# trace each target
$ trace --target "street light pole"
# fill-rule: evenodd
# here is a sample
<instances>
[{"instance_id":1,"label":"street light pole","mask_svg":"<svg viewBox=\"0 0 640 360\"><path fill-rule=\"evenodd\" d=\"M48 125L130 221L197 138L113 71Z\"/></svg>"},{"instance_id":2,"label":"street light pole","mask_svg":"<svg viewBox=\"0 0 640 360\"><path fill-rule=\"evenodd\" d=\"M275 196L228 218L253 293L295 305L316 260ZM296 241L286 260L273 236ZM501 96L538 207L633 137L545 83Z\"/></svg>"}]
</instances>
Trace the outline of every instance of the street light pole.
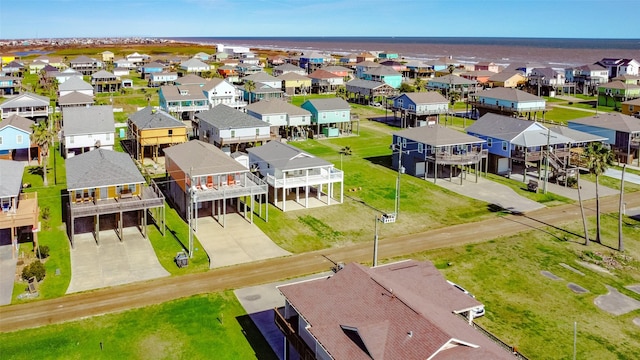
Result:
<instances>
[{"instance_id":1,"label":"street light pole","mask_svg":"<svg viewBox=\"0 0 640 360\"><path fill-rule=\"evenodd\" d=\"M375 217L375 231L374 240L373 259L373 267L377 267L378 249L378 239L379 241L378 234L378 225L379 219L377 215Z\"/></svg>"},{"instance_id":2,"label":"street light pole","mask_svg":"<svg viewBox=\"0 0 640 360\"><path fill-rule=\"evenodd\" d=\"M548 170L549 164L549 156L550 136L550 128L548 128L547 131L547 143L546 147L545 166L545 175L543 187L543 193L546 194L547 192L548 175L549 169Z\"/></svg>"},{"instance_id":3,"label":"street light pole","mask_svg":"<svg viewBox=\"0 0 640 360\"><path fill-rule=\"evenodd\" d=\"M397 217L399 213L400 195L400 182L402 170L402 152L401 145L397 143L398 151L398 174L396 182L395 203L395 211L396 217Z\"/></svg>"}]
</instances>

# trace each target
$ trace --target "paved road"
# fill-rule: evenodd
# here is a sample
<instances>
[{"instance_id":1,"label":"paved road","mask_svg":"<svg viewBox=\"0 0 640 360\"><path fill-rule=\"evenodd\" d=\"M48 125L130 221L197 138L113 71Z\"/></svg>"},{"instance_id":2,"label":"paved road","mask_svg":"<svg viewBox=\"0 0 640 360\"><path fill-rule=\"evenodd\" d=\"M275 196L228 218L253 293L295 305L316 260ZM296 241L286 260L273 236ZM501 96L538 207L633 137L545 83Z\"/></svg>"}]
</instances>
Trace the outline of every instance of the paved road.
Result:
<instances>
[{"instance_id":1,"label":"paved road","mask_svg":"<svg viewBox=\"0 0 640 360\"><path fill-rule=\"evenodd\" d=\"M241 288L325 271L332 265L323 255L340 262L371 261L372 243L358 243L348 246L323 250L215 269L202 273L159 279L84 293L73 294L58 298L30 303L0 307L0 332L12 331L68 321L160 303L197 294ZM400 256L426 250L483 241L549 225L557 226L580 218L579 205L571 204L538 210L523 216L511 215L473 223L452 226L423 233L382 240L379 246L380 258ZM601 200L602 212L616 212L618 207L618 197L612 196ZM628 208L640 207L640 191L625 196ZM594 201L584 203L589 215L594 215Z\"/></svg>"},{"instance_id":2,"label":"paved road","mask_svg":"<svg viewBox=\"0 0 640 360\"><path fill-rule=\"evenodd\" d=\"M640 175L628 172L625 172L625 182L628 182L636 184L640 184ZM605 171L604 175L610 177L620 180L622 176L622 172L621 170L613 169L610 168Z\"/></svg>"}]
</instances>

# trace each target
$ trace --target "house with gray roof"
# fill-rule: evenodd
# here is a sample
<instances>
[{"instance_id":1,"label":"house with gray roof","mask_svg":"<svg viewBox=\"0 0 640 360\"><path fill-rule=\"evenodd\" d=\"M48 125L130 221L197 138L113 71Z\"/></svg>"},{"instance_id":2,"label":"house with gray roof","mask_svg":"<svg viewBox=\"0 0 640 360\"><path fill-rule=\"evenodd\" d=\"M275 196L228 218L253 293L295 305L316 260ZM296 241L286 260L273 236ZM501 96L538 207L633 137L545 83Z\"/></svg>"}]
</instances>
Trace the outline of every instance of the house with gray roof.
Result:
<instances>
[{"instance_id":1,"label":"house with gray roof","mask_svg":"<svg viewBox=\"0 0 640 360\"><path fill-rule=\"evenodd\" d=\"M207 97L204 92L203 88L199 85L168 85L166 86L161 86L158 93L160 107L167 112L177 114L179 118L184 119L184 118L193 119L195 113L210 109Z\"/></svg>"},{"instance_id":2,"label":"house with gray roof","mask_svg":"<svg viewBox=\"0 0 640 360\"><path fill-rule=\"evenodd\" d=\"M360 104L367 104L371 105L373 102L377 102L385 104L387 103L387 98L398 94L398 91L390 85L383 82L360 79L354 79L347 82L345 85L347 100L353 102Z\"/></svg>"},{"instance_id":3,"label":"house with gray roof","mask_svg":"<svg viewBox=\"0 0 640 360\"><path fill-rule=\"evenodd\" d=\"M25 92L14 97L0 104L0 118L4 119L14 114L31 119L47 119L50 112L50 99L47 97L39 95L33 93Z\"/></svg>"},{"instance_id":4,"label":"house with gray roof","mask_svg":"<svg viewBox=\"0 0 640 360\"><path fill-rule=\"evenodd\" d=\"M477 81L468 79L454 74L447 74L447 75L436 77L428 80L426 87L426 89L440 91L449 98L450 98L449 94L456 93L459 95L459 99L466 99L470 93L477 91L478 83Z\"/></svg>"},{"instance_id":5,"label":"house with gray roof","mask_svg":"<svg viewBox=\"0 0 640 360\"><path fill-rule=\"evenodd\" d=\"M69 158L65 161L68 198L67 225L67 232L73 248L75 233L81 233L92 232L98 246L100 242L100 232L114 230L121 241L125 241L123 227L135 226L140 228L143 235L147 238L148 213L151 213L161 232L164 233L164 196L154 183L147 185L134 162L128 154L100 148ZM107 219L101 226L101 219ZM157 212L149 212L154 208Z\"/></svg>"},{"instance_id":6,"label":"house with gray roof","mask_svg":"<svg viewBox=\"0 0 640 360\"><path fill-rule=\"evenodd\" d=\"M119 91L122 84L120 78L113 73L105 70L101 70L91 75L91 84L93 85L95 93L115 92Z\"/></svg>"},{"instance_id":7,"label":"house with gray roof","mask_svg":"<svg viewBox=\"0 0 640 360\"><path fill-rule=\"evenodd\" d=\"M199 75L204 72L212 70L211 65L207 64L199 59L197 58L191 58L191 59L181 62L179 66L180 71L184 74L194 74Z\"/></svg>"},{"instance_id":8,"label":"house with gray roof","mask_svg":"<svg viewBox=\"0 0 640 360\"><path fill-rule=\"evenodd\" d=\"M256 85L259 83L267 85L273 88L280 89L282 88L282 80L265 72L257 72L246 76L242 78L243 82L249 81L253 81Z\"/></svg>"},{"instance_id":9,"label":"house with gray roof","mask_svg":"<svg viewBox=\"0 0 640 360\"><path fill-rule=\"evenodd\" d=\"M69 94L72 92L78 92L86 95L93 96L94 94L94 87L90 84L83 80L82 78L74 76L70 78L63 83L59 84L58 89L58 96L64 96Z\"/></svg>"},{"instance_id":10,"label":"house with gray roof","mask_svg":"<svg viewBox=\"0 0 640 360\"><path fill-rule=\"evenodd\" d=\"M303 128L311 125L311 113L302 108L281 100L273 99L275 100L263 100L252 104L246 107L246 113L256 118L264 121L270 124L271 128L271 133L278 134L286 138L306 139L306 133Z\"/></svg>"},{"instance_id":11,"label":"house with gray roof","mask_svg":"<svg viewBox=\"0 0 640 360\"><path fill-rule=\"evenodd\" d=\"M527 117L529 119L536 119L539 113L545 114L546 110L546 99L515 88L505 88L497 87L484 90L471 94L469 102L472 106L472 112L477 110L481 116L488 113L493 113L511 116Z\"/></svg>"},{"instance_id":12,"label":"house with gray roof","mask_svg":"<svg viewBox=\"0 0 640 360\"><path fill-rule=\"evenodd\" d=\"M34 121L14 114L7 118L0 120L0 158L12 160L26 160L28 161L32 159L31 152L36 153L39 157L39 151L37 151L37 145L31 143L30 137L32 133L32 127L35 123ZM35 147L35 151L31 151Z\"/></svg>"},{"instance_id":13,"label":"house with gray roof","mask_svg":"<svg viewBox=\"0 0 640 360\"><path fill-rule=\"evenodd\" d=\"M378 66L380 67L375 67L363 73L363 79L368 80L383 82L388 84L394 88L399 89L401 85L402 81L402 73L389 66Z\"/></svg>"},{"instance_id":14,"label":"house with gray roof","mask_svg":"<svg viewBox=\"0 0 640 360\"><path fill-rule=\"evenodd\" d=\"M443 170L447 168L449 177L458 176L466 166L475 168L476 182L478 174L482 172L482 165L488 156L488 151L482 147L486 141L477 137L460 132L437 124L416 128L412 128L394 132L391 146L394 150L392 156L392 165L395 169L404 168L407 174L426 179L433 175L434 184L439 177L443 177Z\"/></svg>"},{"instance_id":15,"label":"house with gray roof","mask_svg":"<svg viewBox=\"0 0 640 360\"><path fill-rule=\"evenodd\" d=\"M312 82L309 77L295 72L288 72L278 76L278 77L283 83L283 88L287 95L304 94L309 94L311 91L311 86Z\"/></svg>"},{"instance_id":16,"label":"house with gray roof","mask_svg":"<svg viewBox=\"0 0 640 360\"><path fill-rule=\"evenodd\" d=\"M71 68L85 75L89 75L102 69L104 66L103 62L98 60L94 58L90 58L84 55L81 55L69 61Z\"/></svg>"},{"instance_id":17,"label":"house with gray roof","mask_svg":"<svg viewBox=\"0 0 640 360\"><path fill-rule=\"evenodd\" d=\"M148 106L130 115L127 121L127 137L130 141L129 150L133 158L141 162L145 157L149 157L152 161L157 162L159 157L163 155L163 150L168 147L183 143L188 141L188 128L183 122L177 119L165 111Z\"/></svg>"},{"instance_id":18,"label":"house with gray roof","mask_svg":"<svg viewBox=\"0 0 640 360\"><path fill-rule=\"evenodd\" d=\"M301 107L311 112L312 117L311 122L316 127L315 134L322 134L328 137L334 137L339 136L341 132L346 133L351 133L355 122L358 128L356 132L359 132L359 125L357 117L351 117L351 107L346 101L340 98L322 98L318 99L310 99L304 102Z\"/></svg>"},{"instance_id":19,"label":"house with gray roof","mask_svg":"<svg viewBox=\"0 0 640 360\"><path fill-rule=\"evenodd\" d=\"M224 104L220 104L209 110L196 114L199 130L199 139L219 147L224 151L230 153L240 150L246 147L261 144L272 139L269 123L265 122L238 110L232 108Z\"/></svg>"},{"instance_id":20,"label":"house with gray roof","mask_svg":"<svg viewBox=\"0 0 640 360\"><path fill-rule=\"evenodd\" d=\"M286 63L281 65L274 67L272 72L273 76L278 77L281 75L288 73L295 73L303 76L307 74L306 70L302 68L289 63Z\"/></svg>"},{"instance_id":21,"label":"house with gray roof","mask_svg":"<svg viewBox=\"0 0 640 360\"><path fill-rule=\"evenodd\" d=\"M198 217L211 216L224 227L228 202L250 204L250 211L248 215L245 208L244 215L252 224L254 211L262 208L262 195L267 194L268 186L261 178L251 173L250 169L234 159L214 145L198 140L194 140L170 147L165 150L165 166L169 179L167 193L178 212L185 218L189 218L188 209L196 220L194 226L197 232ZM259 207L254 206L256 196L259 200ZM242 210L237 208L238 214ZM264 219L268 219L268 213Z\"/></svg>"},{"instance_id":22,"label":"house with gray roof","mask_svg":"<svg viewBox=\"0 0 640 360\"><path fill-rule=\"evenodd\" d=\"M182 76L175 79L175 81L174 81L176 85L184 85L182 86L191 85L195 85L202 86L206 84L207 80L195 74L189 74Z\"/></svg>"},{"instance_id":23,"label":"house with gray roof","mask_svg":"<svg viewBox=\"0 0 640 360\"><path fill-rule=\"evenodd\" d=\"M58 106L62 108L67 107L85 107L90 106L94 104L94 98L92 95L88 95L81 93L77 91L72 91L74 92L59 97L57 101Z\"/></svg>"},{"instance_id":24,"label":"house with gray roof","mask_svg":"<svg viewBox=\"0 0 640 360\"><path fill-rule=\"evenodd\" d=\"M488 150L489 155L488 170L495 173L511 175L514 170L514 162L523 170L523 179L526 179L529 163L537 163L537 173L540 174L544 160L548 160L553 172L554 176L572 175L569 171L570 148L574 140L559 133L555 133L541 123L492 113L487 113L466 129L467 133L486 141L482 148Z\"/></svg>"},{"instance_id":25,"label":"house with gray roof","mask_svg":"<svg viewBox=\"0 0 640 360\"><path fill-rule=\"evenodd\" d=\"M0 72L0 95L13 95L19 93L22 82L22 78L11 76L5 76Z\"/></svg>"},{"instance_id":26,"label":"house with gray roof","mask_svg":"<svg viewBox=\"0 0 640 360\"><path fill-rule=\"evenodd\" d=\"M404 93L393 98L393 103L391 107L395 118L400 117L400 128L411 127L418 127L440 122L440 115L448 113L449 107L449 101L442 95L438 92L434 91L429 91L425 92L420 92Z\"/></svg>"},{"instance_id":27,"label":"house with gray roof","mask_svg":"<svg viewBox=\"0 0 640 360\"><path fill-rule=\"evenodd\" d=\"M370 268L356 263L341 265L334 274L277 286L284 299L283 306L274 310L275 323L285 337L283 353L277 355L298 359L346 359L355 360L388 359L418 360L429 359L485 359L506 360L523 357L515 349L471 325L473 310L485 307L474 298L448 282L432 263L407 260Z\"/></svg>"},{"instance_id":28,"label":"house with gray roof","mask_svg":"<svg viewBox=\"0 0 640 360\"><path fill-rule=\"evenodd\" d=\"M25 162L0 159L0 230L2 238L10 238L12 247L12 258L15 258L18 250L18 238L20 233L27 232L31 233L33 237L34 246L38 245L36 228L37 229L39 222L39 211L37 193L22 193L23 185L23 177L25 166Z\"/></svg>"},{"instance_id":29,"label":"house with gray roof","mask_svg":"<svg viewBox=\"0 0 640 360\"><path fill-rule=\"evenodd\" d=\"M613 113L603 113L588 117L570 120L568 122L568 128L580 131L607 138L606 143L610 145L616 156L619 162L633 164L635 159L640 167L640 119L635 117L619 113L611 112Z\"/></svg>"},{"instance_id":30,"label":"house with gray roof","mask_svg":"<svg viewBox=\"0 0 640 360\"><path fill-rule=\"evenodd\" d=\"M343 202L343 186L344 176L343 171L335 168L333 164L290 145L276 141L271 141L261 146L246 149L249 155L249 163L251 167L256 169L269 186L269 200L277 207L286 212L288 205L290 209L309 208L312 202L318 205L329 205ZM336 199L335 186L340 185L339 199Z\"/></svg>"},{"instance_id":31,"label":"house with gray roof","mask_svg":"<svg viewBox=\"0 0 640 360\"><path fill-rule=\"evenodd\" d=\"M99 148L113 150L115 131L115 124L112 105L99 105L101 106L81 107L69 107L63 108L62 119L63 124L61 134L61 153L67 158Z\"/></svg>"}]
</instances>

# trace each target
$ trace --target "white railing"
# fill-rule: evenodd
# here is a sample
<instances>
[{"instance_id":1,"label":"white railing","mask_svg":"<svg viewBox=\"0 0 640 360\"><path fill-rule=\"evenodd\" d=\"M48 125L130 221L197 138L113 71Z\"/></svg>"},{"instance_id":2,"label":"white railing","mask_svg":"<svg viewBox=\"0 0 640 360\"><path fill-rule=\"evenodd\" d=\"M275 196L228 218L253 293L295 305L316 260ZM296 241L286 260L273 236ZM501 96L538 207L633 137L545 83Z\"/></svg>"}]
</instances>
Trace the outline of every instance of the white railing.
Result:
<instances>
[{"instance_id":1,"label":"white railing","mask_svg":"<svg viewBox=\"0 0 640 360\"><path fill-rule=\"evenodd\" d=\"M332 168L330 172L323 174L317 174L305 176L301 176L278 178L272 175L267 175L266 179L268 184L276 188L291 188L304 186L324 184L329 183L342 182L344 178L344 173L340 170Z\"/></svg>"}]
</instances>

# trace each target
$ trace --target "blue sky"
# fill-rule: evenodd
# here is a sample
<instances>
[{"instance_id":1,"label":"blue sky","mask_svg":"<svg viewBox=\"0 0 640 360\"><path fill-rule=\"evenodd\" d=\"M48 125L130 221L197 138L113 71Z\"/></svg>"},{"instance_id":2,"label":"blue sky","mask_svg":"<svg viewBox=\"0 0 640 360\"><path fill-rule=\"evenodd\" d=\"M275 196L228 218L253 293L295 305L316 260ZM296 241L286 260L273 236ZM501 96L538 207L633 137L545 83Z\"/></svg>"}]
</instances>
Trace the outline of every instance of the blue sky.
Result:
<instances>
[{"instance_id":1,"label":"blue sky","mask_svg":"<svg viewBox=\"0 0 640 360\"><path fill-rule=\"evenodd\" d=\"M233 36L453 36L522 37L612 38L640 38L638 22L638 0L363 0L0 0L0 39L68 37L105 37L128 36L163 37L198 36L226 37Z\"/></svg>"}]
</instances>

